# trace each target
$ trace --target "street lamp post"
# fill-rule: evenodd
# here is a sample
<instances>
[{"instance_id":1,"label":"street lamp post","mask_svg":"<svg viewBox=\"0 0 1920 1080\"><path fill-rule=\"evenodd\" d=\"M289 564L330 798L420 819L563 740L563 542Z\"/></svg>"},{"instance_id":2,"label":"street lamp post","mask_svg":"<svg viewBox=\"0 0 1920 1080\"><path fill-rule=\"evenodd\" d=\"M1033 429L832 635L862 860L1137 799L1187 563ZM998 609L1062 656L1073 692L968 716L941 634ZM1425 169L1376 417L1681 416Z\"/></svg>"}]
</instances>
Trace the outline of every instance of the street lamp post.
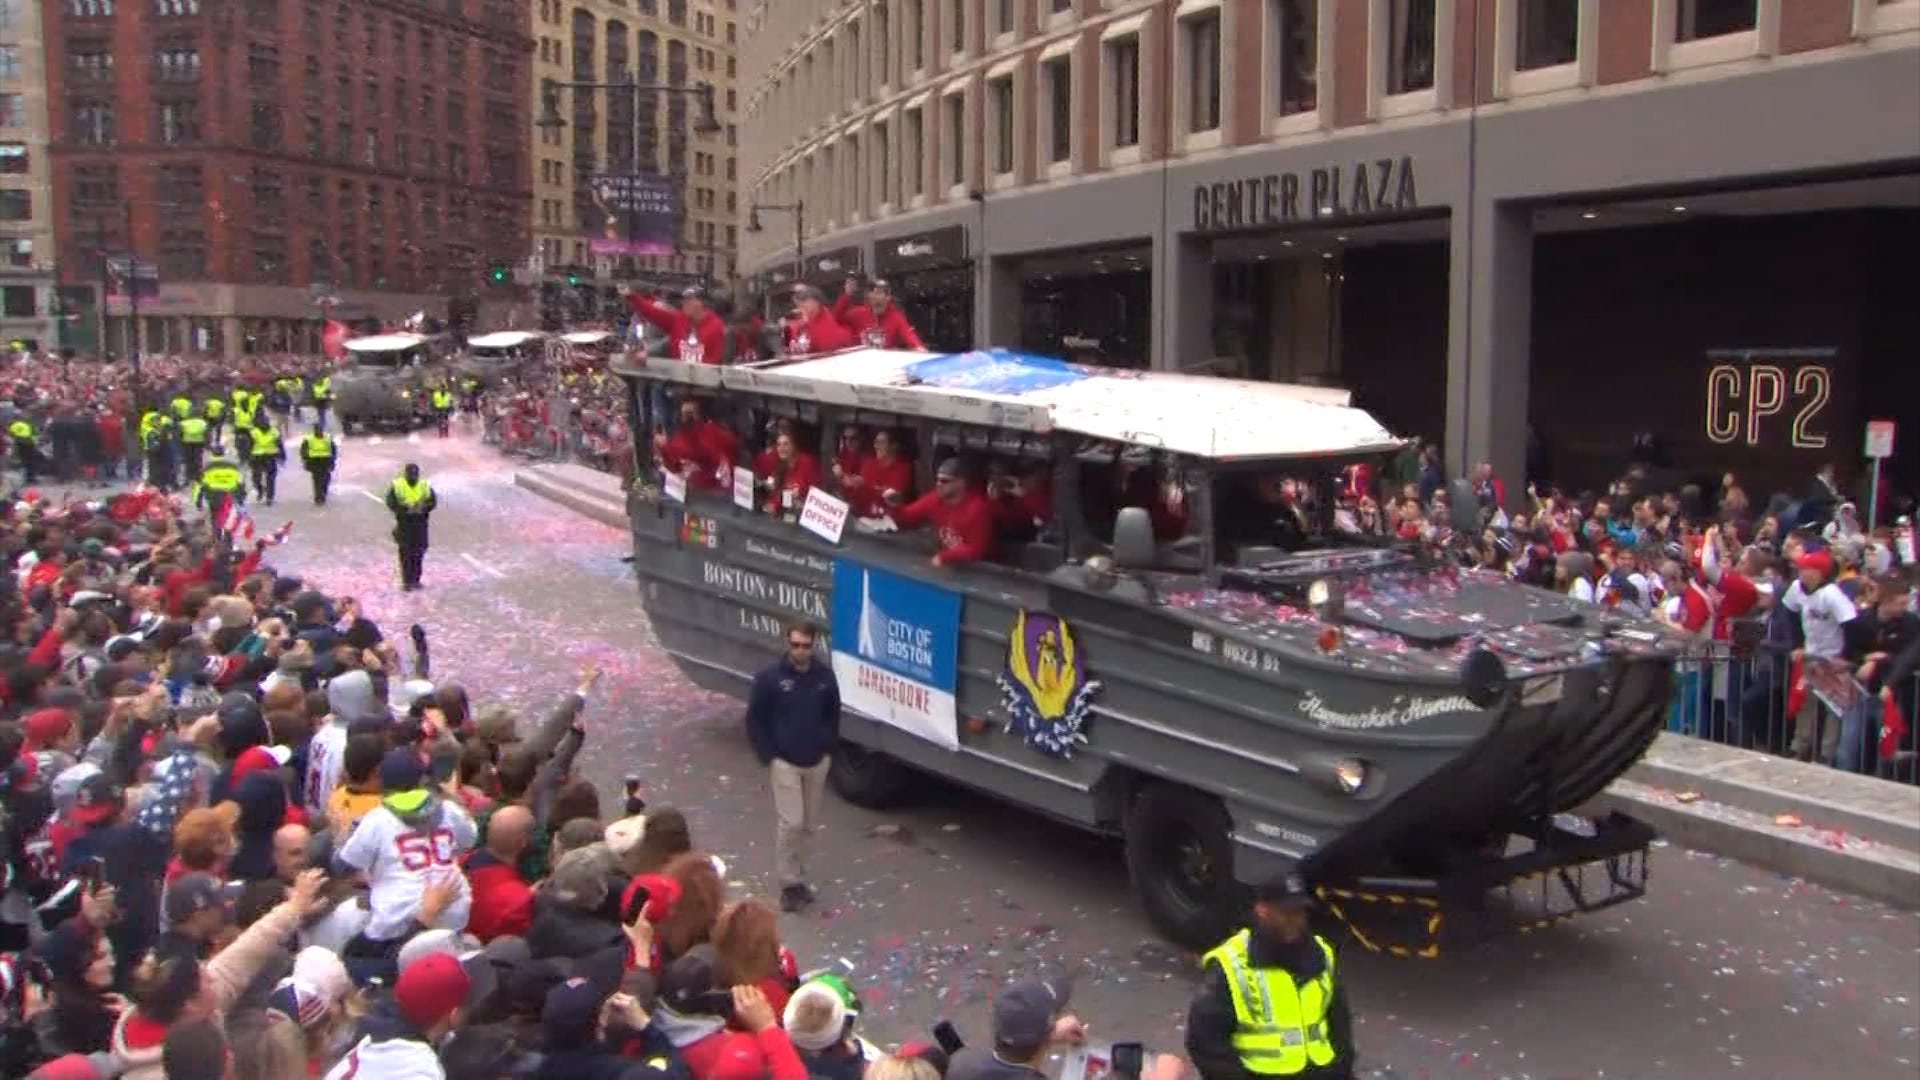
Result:
<instances>
[{"instance_id":1,"label":"street lamp post","mask_svg":"<svg viewBox=\"0 0 1920 1080\"><path fill-rule=\"evenodd\" d=\"M131 368L132 392L137 416L143 407L143 386L139 340L139 265L134 242L133 203L124 203L127 246L127 284L129 303L129 331L127 345ZM104 352L108 342L109 311L108 296L111 286L111 260L107 240L106 215L96 213L94 217L99 244L102 289L99 306L99 349Z\"/></svg>"},{"instance_id":2,"label":"street lamp post","mask_svg":"<svg viewBox=\"0 0 1920 1080\"><path fill-rule=\"evenodd\" d=\"M795 249L793 279L796 284L804 281L805 205L803 199L787 204L750 204L747 231L756 233L762 231L759 215L764 211L786 213L793 215L795 230Z\"/></svg>"},{"instance_id":3,"label":"street lamp post","mask_svg":"<svg viewBox=\"0 0 1920 1080\"><path fill-rule=\"evenodd\" d=\"M699 110L692 127L696 134L713 134L723 129L714 112L714 88L709 82L686 85L640 82L634 73L626 72L624 78L606 83L544 81L542 88L542 112L535 125L544 129L557 130L567 125L559 110L560 91L567 90L577 93L623 92L631 95L631 135L629 161L629 179L636 187L641 176L640 161L642 127L641 108L648 94L691 96L697 99ZM629 246L637 242L639 211L629 190L626 211ZM637 270L638 253L630 249Z\"/></svg>"}]
</instances>

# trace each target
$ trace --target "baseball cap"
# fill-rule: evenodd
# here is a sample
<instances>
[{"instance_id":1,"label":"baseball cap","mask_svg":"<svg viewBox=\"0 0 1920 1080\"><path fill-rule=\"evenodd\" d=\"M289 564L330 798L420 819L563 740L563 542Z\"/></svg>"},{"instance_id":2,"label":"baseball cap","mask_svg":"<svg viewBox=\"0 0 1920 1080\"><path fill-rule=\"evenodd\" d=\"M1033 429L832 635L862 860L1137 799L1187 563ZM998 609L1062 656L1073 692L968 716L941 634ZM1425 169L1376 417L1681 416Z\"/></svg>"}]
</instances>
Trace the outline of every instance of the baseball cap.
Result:
<instances>
[{"instance_id":1,"label":"baseball cap","mask_svg":"<svg viewBox=\"0 0 1920 1080\"><path fill-rule=\"evenodd\" d=\"M554 1047L583 1043L594 1037L598 1023L599 1011L609 996L605 989L586 977L573 976L548 991L541 1012L541 1027L547 1046Z\"/></svg>"},{"instance_id":2,"label":"baseball cap","mask_svg":"<svg viewBox=\"0 0 1920 1080\"><path fill-rule=\"evenodd\" d=\"M80 762L61 771L54 777L50 786L50 792L56 808L64 811L76 801L80 786L91 777L101 775L102 771L99 766L90 762Z\"/></svg>"},{"instance_id":3,"label":"baseball cap","mask_svg":"<svg viewBox=\"0 0 1920 1080\"><path fill-rule=\"evenodd\" d=\"M463 961L471 959L482 951L482 944L477 938L460 932L443 929L434 929L419 933L408 940L399 951L394 962L401 973L430 956L446 954Z\"/></svg>"},{"instance_id":4,"label":"baseball cap","mask_svg":"<svg viewBox=\"0 0 1920 1080\"><path fill-rule=\"evenodd\" d=\"M936 475L941 478L958 477L962 476L964 471L960 460L956 455L942 460L936 470Z\"/></svg>"},{"instance_id":5,"label":"baseball cap","mask_svg":"<svg viewBox=\"0 0 1920 1080\"><path fill-rule=\"evenodd\" d=\"M1306 906L1313 902L1314 894L1302 876L1296 873L1290 873L1266 881L1256 886L1254 892L1256 901L1276 906Z\"/></svg>"},{"instance_id":6,"label":"baseball cap","mask_svg":"<svg viewBox=\"0 0 1920 1080\"><path fill-rule=\"evenodd\" d=\"M83 780L76 792L69 816L75 823L83 826L96 824L110 819L122 808L124 801L124 791L103 773L98 773Z\"/></svg>"},{"instance_id":7,"label":"baseball cap","mask_svg":"<svg viewBox=\"0 0 1920 1080\"><path fill-rule=\"evenodd\" d=\"M205 910L218 909L229 911L239 891L238 883L224 883L209 874L194 872L180 876L167 886L164 907L168 925L177 924Z\"/></svg>"},{"instance_id":8,"label":"baseball cap","mask_svg":"<svg viewBox=\"0 0 1920 1080\"><path fill-rule=\"evenodd\" d=\"M45 746L65 736L72 729L72 719L66 710L58 708L43 708L29 714L24 722L23 733L29 746Z\"/></svg>"},{"instance_id":9,"label":"baseball cap","mask_svg":"<svg viewBox=\"0 0 1920 1080\"><path fill-rule=\"evenodd\" d=\"M484 1001L493 991L496 981L491 965L482 957L463 961L448 953L438 953L420 960L400 972L395 984L394 997L402 1016L415 1027L428 1028L444 1020L457 1009L472 1008Z\"/></svg>"},{"instance_id":10,"label":"baseball cap","mask_svg":"<svg viewBox=\"0 0 1920 1080\"><path fill-rule=\"evenodd\" d=\"M1822 550L1806 551L1796 560L1796 566L1800 569L1813 569L1825 575L1832 575L1834 568L1834 561L1832 556L1829 552Z\"/></svg>"},{"instance_id":11,"label":"baseball cap","mask_svg":"<svg viewBox=\"0 0 1920 1080\"><path fill-rule=\"evenodd\" d=\"M804 299L820 300L821 296L818 290L809 285L799 284L793 288L791 295L794 302L798 302Z\"/></svg>"},{"instance_id":12,"label":"baseball cap","mask_svg":"<svg viewBox=\"0 0 1920 1080\"><path fill-rule=\"evenodd\" d=\"M1067 982L1030 979L1014 983L1003 990L995 1000L992 1011L993 1038L996 1044L1020 1051L1037 1050L1048 1041L1057 1014L1069 1004L1072 986Z\"/></svg>"},{"instance_id":13,"label":"baseball cap","mask_svg":"<svg viewBox=\"0 0 1920 1080\"><path fill-rule=\"evenodd\" d=\"M423 786L427 775L427 768L418 751L410 748L399 748L388 751L382 759L379 767L378 774L383 791L390 793L413 790Z\"/></svg>"}]
</instances>

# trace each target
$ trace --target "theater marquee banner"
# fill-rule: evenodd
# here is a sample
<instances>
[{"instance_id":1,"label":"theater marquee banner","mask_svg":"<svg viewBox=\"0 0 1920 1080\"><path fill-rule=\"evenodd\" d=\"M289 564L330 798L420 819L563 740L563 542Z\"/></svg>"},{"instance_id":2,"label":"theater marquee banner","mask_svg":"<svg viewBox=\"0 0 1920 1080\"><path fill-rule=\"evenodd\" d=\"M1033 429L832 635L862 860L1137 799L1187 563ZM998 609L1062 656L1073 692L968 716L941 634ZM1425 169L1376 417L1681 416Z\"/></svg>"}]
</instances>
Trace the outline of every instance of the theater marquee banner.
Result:
<instances>
[{"instance_id":1,"label":"theater marquee banner","mask_svg":"<svg viewBox=\"0 0 1920 1080\"><path fill-rule=\"evenodd\" d=\"M593 255L636 256L672 255L676 249L676 220L678 216L678 193L673 177L659 174L595 175L590 183L595 221L589 222L594 234L588 245Z\"/></svg>"}]
</instances>

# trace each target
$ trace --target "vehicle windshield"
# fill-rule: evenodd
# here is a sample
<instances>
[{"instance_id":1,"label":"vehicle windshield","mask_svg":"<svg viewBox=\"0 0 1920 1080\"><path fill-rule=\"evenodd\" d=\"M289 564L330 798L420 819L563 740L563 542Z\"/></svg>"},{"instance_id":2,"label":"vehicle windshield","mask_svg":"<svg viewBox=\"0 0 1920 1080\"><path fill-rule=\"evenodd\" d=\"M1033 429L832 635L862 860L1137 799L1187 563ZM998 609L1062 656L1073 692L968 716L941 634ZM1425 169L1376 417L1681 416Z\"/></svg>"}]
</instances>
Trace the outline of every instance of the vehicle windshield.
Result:
<instances>
[{"instance_id":1,"label":"vehicle windshield","mask_svg":"<svg viewBox=\"0 0 1920 1080\"><path fill-rule=\"evenodd\" d=\"M1388 474L1390 461L1380 456L1359 459L1311 460L1220 470L1213 478L1213 520L1217 559L1222 566L1257 567L1277 562L1299 552L1343 546L1375 546L1391 537L1385 532L1378 485Z\"/></svg>"},{"instance_id":2,"label":"vehicle windshield","mask_svg":"<svg viewBox=\"0 0 1920 1080\"><path fill-rule=\"evenodd\" d=\"M417 350L403 350L373 351L357 351L352 354L354 366L386 370L395 370L418 358Z\"/></svg>"}]
</instances>

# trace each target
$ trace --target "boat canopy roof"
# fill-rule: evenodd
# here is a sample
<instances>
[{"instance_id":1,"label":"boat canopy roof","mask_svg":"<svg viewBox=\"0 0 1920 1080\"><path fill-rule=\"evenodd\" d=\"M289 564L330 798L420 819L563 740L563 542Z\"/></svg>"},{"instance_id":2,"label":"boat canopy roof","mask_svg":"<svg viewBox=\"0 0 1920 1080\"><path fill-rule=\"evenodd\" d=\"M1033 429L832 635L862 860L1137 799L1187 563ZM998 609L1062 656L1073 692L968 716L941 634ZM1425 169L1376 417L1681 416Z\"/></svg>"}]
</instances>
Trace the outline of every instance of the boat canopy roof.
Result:
<instances>
[{"instance_id":1,"label":"boat canopy roof","mask_svg":"<svg viewBox=\"0 0 1920 1080\"><path fill-rule=\"evenodd\" d=\"M856 349L817 358L735 366L701 365L648 356L642 365L621 364L617 371L696 385L1035 433L1060 431L1203 459L1226 461L1349 455L1394 450L1404 444L1368 413L1352 406L1346 390L1163 372L1146 372L1071 364L1058 359L998 349L944 355L900 350Z\"/></svg>"},{"instance_id":2,"label":"boat canopy roof","mask_svg":"<svg viewBox=\"0 0 1920 1080\"><path fill-rule=\"evenodd\" d=\"M344 348L353 352L385 352L402 351L425 345L429 339L422 335L407 333L390 333L350 339L342 343Z\"/></svg>"},{"instance_id":3,"label":"boat canopy roof","mask_svg":"<svg viewBox=\"0 0 1920 1080\"><path fill-rule=\"evenodd\" d=\"M609 341L613 336L610 331L602 330L591 330L570 332L562 336L568 344L581 345L594 345Z\"/></svg>"},{"instance_id":4,"label":"boat canopy roof","mask_svg":"<svg viewBox=\"0 0 1920 1080\"><path fill-rule=\"evenodd\" d=\"M471 348L494 349L505 349L518 347L543 337L542 333L527 331L498 331L468 338L467 345Z\"/></svg>"}]
</instances>

